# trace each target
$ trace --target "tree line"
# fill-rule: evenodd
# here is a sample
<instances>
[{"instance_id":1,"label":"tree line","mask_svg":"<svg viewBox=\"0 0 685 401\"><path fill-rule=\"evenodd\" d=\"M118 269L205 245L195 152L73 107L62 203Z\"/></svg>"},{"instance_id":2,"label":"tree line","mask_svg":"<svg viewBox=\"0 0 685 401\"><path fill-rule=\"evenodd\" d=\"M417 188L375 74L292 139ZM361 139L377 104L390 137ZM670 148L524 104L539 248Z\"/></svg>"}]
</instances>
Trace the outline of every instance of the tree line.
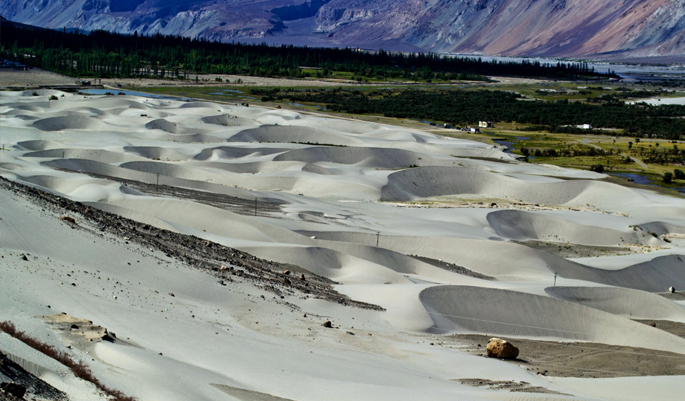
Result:
<instances>
[{"instance_id":1,"label":"tree line","mask_svg":"<svg viewBox=\"0 0 685 401\"><path fill-rule=\"evenodd\" d=\"M127 35L101 31L87 33L50 30L16 25L10 22L1 22L0 56L71 76L88 77L146 77L192 79L194 74L209 73L252 75L256 76L305 77L310 74L300 67L314 67L320 75L326 75L333 71L350 72L356 77L389 78L416 80L445 79L485 79L485 75L566 78L618 77L613 73L598 73L586 63L566 63L546 64L528 61L516 62L442 56L431 53L401 53L382 51L369 52L352 49L298 47L290 45L274 46L263 44L224 43L199 39L157 34L149 36Z\"/></svg>"},{"instance_id":2,"label":"tree line","mask_svg":"<svg viewBox=\"0 0 685 401\"><path fill-rule=\"evenodd\" d=\"M422 120L431 120L448 123L453 126L476 125L480 120L523 124L520 129L543 130L554 132L580 134L608 134L601 130L586 130L575 127L584 124L590 124L596 128L613 128L623 130L623 135L656 137L678 140L685 132L685 105L666 105L652 106L644 103L629 105L622 102L607 102L600 105L563 101L528 100L519 94L503 91L480 90L474 91L433 89L429 90L405 89L376 90L369 92L339 88L327 90L252 89L251 93L262 96L263 101L281 100L322 105L329 110L354 114L377 114L389 117L410 118Z\"/></svg>"}]
</instances>

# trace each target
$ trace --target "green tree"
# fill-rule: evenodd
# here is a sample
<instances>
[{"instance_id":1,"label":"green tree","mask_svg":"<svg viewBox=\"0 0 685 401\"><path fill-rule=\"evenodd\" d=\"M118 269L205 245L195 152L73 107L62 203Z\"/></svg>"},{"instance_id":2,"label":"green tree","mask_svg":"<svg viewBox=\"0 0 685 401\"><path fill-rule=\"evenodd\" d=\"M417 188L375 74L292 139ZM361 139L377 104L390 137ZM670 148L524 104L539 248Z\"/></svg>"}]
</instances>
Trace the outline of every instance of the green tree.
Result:
<instances>
[{"instance_id":1,"label":"green tree","mask_svg":"<svg viewBox=\"0 0 685 401\"><path fill-rule=\"evenodd\" d=\"M662 178L664 183L672 183L673 173L667 172L665 173L664 173Z\"/></svg>"}]
</instances>

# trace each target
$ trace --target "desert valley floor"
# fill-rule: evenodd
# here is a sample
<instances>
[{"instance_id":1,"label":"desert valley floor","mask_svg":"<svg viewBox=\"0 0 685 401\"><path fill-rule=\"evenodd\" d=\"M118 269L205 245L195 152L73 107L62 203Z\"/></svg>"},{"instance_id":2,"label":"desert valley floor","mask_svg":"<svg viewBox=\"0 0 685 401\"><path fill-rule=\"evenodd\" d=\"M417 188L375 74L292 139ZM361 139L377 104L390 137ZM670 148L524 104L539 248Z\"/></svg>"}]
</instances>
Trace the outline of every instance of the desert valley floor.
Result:
<instances>
[{"instance_id":1,"label":"desert valley floor","mask_svg":"<svg viewBox=\"0 0 685 401\"><path fill-rule=\"evenodd\" d=\"M599 173L520 163L500 147L387 125L260 107L126 96L90 96L43 90L0 94L0 227L0 319L88 364L99 381L139 400L607 400L675 400L683 397L685 367L685 295L685 198L607 183ZM74 400L107 399L65 367L6 334L0 333L0 351ZM493 335L524 344L519 360L509 362L483 357L484 346ZM117 335L113 341L102 341L104 331Z\"/></svg>"}]
</instances>

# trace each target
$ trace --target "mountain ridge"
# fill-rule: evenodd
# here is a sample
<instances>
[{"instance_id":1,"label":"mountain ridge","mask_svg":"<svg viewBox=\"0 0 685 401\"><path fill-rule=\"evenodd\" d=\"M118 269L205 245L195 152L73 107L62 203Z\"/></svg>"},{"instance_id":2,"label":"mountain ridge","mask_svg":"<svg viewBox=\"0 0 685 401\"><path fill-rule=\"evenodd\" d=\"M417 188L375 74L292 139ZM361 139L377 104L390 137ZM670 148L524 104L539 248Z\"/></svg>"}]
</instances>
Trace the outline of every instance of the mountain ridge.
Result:
<instances>
[{"instance_id":1,"label":"mountain ridge","mask_svg":"<svg viewBox=\"0 0 685 401\"><path fill-rule=\"evenodd\" d=\"M346 46L395 50L415 50L493 55L580 57L593 56L633 58L659 56L680 56L685 54L685 0L403 0L230 0L7 0L0 5L0 14L13 21L49 28L72 28L146 34L168 34L222 41L264 41L268 43L310 44L317 46Z\"/></svg>"}]
</instances>

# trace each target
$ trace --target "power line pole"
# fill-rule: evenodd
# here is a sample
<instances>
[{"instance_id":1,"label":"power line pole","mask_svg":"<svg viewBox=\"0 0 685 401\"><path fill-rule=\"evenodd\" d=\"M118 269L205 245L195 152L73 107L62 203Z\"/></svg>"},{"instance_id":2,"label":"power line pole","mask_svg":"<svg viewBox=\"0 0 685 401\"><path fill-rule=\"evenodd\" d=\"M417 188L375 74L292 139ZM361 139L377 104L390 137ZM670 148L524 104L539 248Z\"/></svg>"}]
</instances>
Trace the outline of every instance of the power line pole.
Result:
<instances>
[{"instance_id":1,"label":"power line pole","mask_svg":"<svg viewBox=\"0 0 685 401\"><path fill-rule=\"evenodd\" d=\"M379 244L380 232L377 232L377 242L376 247L379 247Z\"/></svg>"},{"instance_id":2,"label":"power line pole","mask_svg":"<svg viewBox=\"0 0 685 401\"><path fill-rule=\"evenodd\" d=\"M255 198L254 201L254 216L257 216L257 198Z\"/></svg>"},{"instance_id":3,"label":"power line pole","mask_svg":"<svg viewBox=\"0 0 685 401\"><path fill-rule=\"evenodd\" d=\"M160 174L158 173L156 173L156 188L158 191L159 187L159 178Z\"/></svg>"},{"instance_id":4,"label":"power line pole","mask_svg":"<svg viewBox=\"0 0 685 401\"><path fill-rule=\"evenodd\" d=\"M559 274L555 272L554 275L554 287L556 287L557 274Z\"/></svg>"}]
</instances>

